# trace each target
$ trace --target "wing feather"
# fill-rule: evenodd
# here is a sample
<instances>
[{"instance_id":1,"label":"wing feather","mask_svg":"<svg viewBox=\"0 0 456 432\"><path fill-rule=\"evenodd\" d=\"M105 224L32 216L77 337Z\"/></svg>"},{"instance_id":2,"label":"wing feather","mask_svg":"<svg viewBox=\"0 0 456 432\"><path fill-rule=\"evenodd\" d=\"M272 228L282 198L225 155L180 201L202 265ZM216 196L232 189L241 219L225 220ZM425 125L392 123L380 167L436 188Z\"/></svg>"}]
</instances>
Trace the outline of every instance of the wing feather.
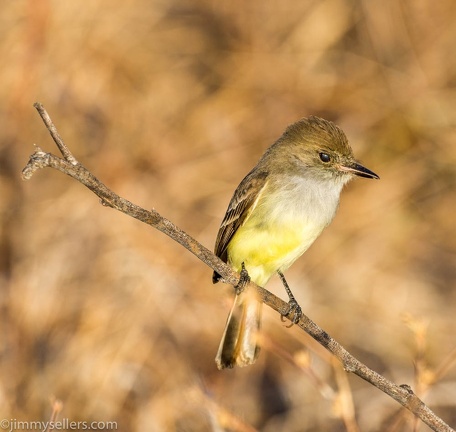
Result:
<instances>
[{"instance_id":1,"label":"wing feather","mask_svg":"<svg viewBox=\"0 0 456 432\"><path fill-rule=\"evenodd\" d=\"M254 170L246 176L236 189L230 202L224 218L219 229L215 246L215 254L227 263L227 249L230 241L237 230L247 219L255 207L261 192L267 184L267 172L259 172ZM214 283L220 280L220 276L214 271L213 278Z\"/></svg>"}]
</instances>

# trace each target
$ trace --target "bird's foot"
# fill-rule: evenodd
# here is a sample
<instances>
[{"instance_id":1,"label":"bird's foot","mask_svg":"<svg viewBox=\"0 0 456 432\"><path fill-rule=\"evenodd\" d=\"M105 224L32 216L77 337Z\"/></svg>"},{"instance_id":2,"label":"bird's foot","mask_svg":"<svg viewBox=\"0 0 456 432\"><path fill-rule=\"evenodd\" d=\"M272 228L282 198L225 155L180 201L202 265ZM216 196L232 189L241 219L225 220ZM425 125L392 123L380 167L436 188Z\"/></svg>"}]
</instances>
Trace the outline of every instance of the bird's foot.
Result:
<instances>
[{"instance_id":1,"label":"bird's foot","mask_svg":"<svg viewBox=\"0 0 456 432\"><path fill-rule=\"evenodd\" d=\"M285 310L281 312L281 319L284 323L286 316L293 315L292 319L290 319L291 323L288 327L289 328L298 323L302 316L302 310L291 291L285 278L282 272L278 270L278 274L283 284L289 298L289 301Z\"/></svg>"},{"instance_id":2,"label":"bird's foot","mask_svg":"<svg viewBox=\"0 0 456 432\"><path fill-rule=\"evenodd\" d=\"M301 318L303 313L301 308L293 296L289 301L286 308L281 312L281 321L285 323L285 318L288 318L291 314L293 318L290 318L291 324L287 326L288 329L299 322Z\"/></svg>"},{"instance_id":3,"label":"bird's foot","mask_svg":"<svg viewBox=\"0 0 456 432\"><path fill-rule=\"evenodd\" d=\"M250 281L250 277L245 267L244 262L242 262L242 266L240 274L240 278L236 286L234 287L236 292L238 295L243 292L246 286Z\"/></svg>"}]
</instances>

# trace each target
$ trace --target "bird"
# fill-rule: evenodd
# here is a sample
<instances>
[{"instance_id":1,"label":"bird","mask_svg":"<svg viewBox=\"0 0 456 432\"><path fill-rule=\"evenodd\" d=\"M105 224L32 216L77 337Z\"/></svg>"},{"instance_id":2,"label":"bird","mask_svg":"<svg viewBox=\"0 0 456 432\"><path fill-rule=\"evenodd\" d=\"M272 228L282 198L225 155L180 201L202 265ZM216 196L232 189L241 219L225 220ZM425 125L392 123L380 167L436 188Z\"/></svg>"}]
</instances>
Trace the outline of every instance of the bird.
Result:
<instances>
[{"instance_id":1,"label":"bird","mask_svg":"<svg viewBox=\"0 0 456 432\"><path fill-rule=\"evenodd\" d=\"M333 219L339 204L340 194L344 185L356 176L372 179L379 179L378 175L363 166L355 159L345 133L332 122L315 116L308 116L288 126L284 132L265 152L256 165L239 184L230 201L216 238L214 253L241 275L241 280L248 278L263 288L274 274L279 274L289 297L289 307L284 316L294 309L298 321L301 310L286 282L283 274L311 245ZM243 289L238 285L233 305L229 314L216 357L216 366L220 369L251 365L256 361L260 350L258 335L260 330L262 305L255 290ZM223 278L214 270L212 281L216 283Z\"/></svg>"}]
</instances>

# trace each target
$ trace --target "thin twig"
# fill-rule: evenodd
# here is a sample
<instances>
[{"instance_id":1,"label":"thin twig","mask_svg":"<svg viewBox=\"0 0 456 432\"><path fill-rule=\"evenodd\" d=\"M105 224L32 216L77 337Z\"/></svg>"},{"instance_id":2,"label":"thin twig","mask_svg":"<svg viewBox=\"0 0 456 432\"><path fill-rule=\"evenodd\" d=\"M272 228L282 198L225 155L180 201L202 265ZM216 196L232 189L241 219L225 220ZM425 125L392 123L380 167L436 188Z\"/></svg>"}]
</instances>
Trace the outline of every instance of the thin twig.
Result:
<instances>
[{"instance_id":1,"label":"thin twig","mask_svg":"<svg viewBox=\"0 0 456 432\"><path fill-rule=\"evenodd\" d=\"M50 421L46 423L45 429L43 429L43 432L47 432L50 430L54 429L55 423L57 419L58 414L62 411L63 405L63 404L60 400L53 398L52 397L51 403L52 407L52 411L50 419Z\"/></svg>"},{"instance_id":2,"label":"thin twig","mask_svg":"<svg viewBox=\"0 0 456 432\"><path fill-rule=\"evenodd\" d=\"M37 102L33 105L37 110L56 144L64 157L67 161L74 165L78 163L66 145L61 137L47 112L44 108L42 104Z\"/></svg>"},{"instance_id":3,"label":"thin twig","mask_svg":"<svg viewBox=\"0 0 456 432\"><path fill-rule=\"evenodd\" d=\"M226 283L236 286L239 281L239 275L217 257L213 253L167 219L154 210L146 210L117 195L108 188L76 160L62 140L48 114L41 104L36 102L35 106L62 154L64 159L42 151L39 147L32 156L23 171L23 179L30 179L34 172L42 168L48 167L56 169L82 183L100 198L102 204L111 207L154 227L164 233L183 246L220 275ZM436 432L456 432L424 404L408 385L397 385L369 368L354 357L342 346L307 316L303 313L297 325L315 339L341 362L345 371L353 373L370 383L397 401ZM248 285L249 289L256 289L263 302L280 314L287 307L287 303L251 281ZM295 314L293 312L287 317L293 323Z\"/></svg>"}]
</instances>

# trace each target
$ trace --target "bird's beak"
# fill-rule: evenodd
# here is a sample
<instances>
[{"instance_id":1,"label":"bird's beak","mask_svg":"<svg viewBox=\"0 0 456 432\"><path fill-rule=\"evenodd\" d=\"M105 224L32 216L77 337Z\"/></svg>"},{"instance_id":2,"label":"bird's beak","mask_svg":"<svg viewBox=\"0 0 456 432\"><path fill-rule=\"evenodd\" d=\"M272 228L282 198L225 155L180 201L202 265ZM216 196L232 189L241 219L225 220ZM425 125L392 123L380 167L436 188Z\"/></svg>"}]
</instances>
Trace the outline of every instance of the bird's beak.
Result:
<instances>
[{"instance_id":1,"label":"bird's beak","mask_svg":"<svg viewBox=\"0 0 456 432\"><path fill-rule=\"evenodd\" d=\"M373 179L379 179L380 177L376 174L375 173L356 162L353 162L346 165L342 165L338 168L344 172L348 172L361 177Z\"/></svg>"}]
</instances>

